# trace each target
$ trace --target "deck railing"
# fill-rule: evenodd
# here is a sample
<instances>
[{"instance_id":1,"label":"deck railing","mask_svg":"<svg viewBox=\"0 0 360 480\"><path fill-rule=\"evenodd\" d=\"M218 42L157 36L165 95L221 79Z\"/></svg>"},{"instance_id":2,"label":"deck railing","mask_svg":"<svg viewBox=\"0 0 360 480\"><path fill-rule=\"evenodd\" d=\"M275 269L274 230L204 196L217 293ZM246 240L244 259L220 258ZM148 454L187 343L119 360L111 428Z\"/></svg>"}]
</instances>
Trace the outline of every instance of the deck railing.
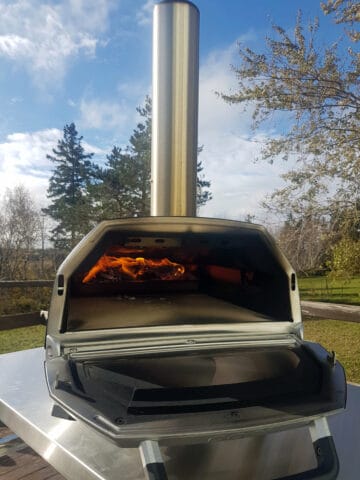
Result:
<instances>
[{"instance_id":1,"label":"deck railing","mask_svg":"<svg viewBox=\"0 0 360 480\"><path fill-rule=\"evenodd\" d=\"M4 315L0 315L0 330L8 330L16 328L32 326L42 324L46 324L46 312L42 310L37 310L39 311L33 312ZM52 287L53 283L53 280L28 280L23 281L0 281L0 289L27 288L35 288Z\"/></svg>"}]
</instances>

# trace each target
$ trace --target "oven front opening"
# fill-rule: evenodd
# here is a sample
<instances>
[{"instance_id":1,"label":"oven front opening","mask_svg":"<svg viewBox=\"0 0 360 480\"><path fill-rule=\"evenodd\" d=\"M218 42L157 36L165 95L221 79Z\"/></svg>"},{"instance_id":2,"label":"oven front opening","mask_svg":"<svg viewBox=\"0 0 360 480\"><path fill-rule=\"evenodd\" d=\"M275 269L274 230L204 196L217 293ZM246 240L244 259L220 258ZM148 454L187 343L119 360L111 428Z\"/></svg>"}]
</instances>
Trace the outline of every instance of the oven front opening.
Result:
<instances>
[{"instance_id":1,"label":"oven front opening","mask_svg":"<svg viewBox=\"0 0 360 480\"><path fill-rule=\"evenodd\" d=\"M171 235L159 237L154 235L140 236L121 234L108 234L77 269L72 276L68 293L64 323L64 331L77 331L116 328L186 324L280 321L291 321L291 314L288 278L269 248L256 231L243 235Z\"/></svg>"}]
</instances>

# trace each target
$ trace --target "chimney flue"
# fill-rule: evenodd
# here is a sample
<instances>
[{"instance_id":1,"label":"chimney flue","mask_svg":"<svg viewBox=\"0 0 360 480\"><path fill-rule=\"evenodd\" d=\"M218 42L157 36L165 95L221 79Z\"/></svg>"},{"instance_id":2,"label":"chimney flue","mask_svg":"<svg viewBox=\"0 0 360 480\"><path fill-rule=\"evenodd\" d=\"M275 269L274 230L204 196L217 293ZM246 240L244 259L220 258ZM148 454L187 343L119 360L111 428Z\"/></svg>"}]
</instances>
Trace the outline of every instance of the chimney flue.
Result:
<instances>
[{"instance_id":1,"label":"chimney flue","mask_svg":"<svg viewBox=\"0 0 360 480\"><path fill-rule=\"evenodd\" d=\"M196 176L197 154L198 117L199 53L199 12L196 6L187 1L176 0L162 2L154 6L153 57L153 116L152 121L151 216L196 216Z\"/></svg>"}]
</instances>

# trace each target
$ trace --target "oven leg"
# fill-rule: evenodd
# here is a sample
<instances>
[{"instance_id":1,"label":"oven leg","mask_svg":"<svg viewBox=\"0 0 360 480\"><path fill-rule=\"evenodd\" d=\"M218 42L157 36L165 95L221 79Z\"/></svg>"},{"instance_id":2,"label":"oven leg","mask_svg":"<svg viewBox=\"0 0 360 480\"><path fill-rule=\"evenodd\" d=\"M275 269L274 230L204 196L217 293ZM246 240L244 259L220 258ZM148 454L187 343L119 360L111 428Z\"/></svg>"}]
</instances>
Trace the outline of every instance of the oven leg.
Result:
<instances>
[{"instance_id":1,"label":"oven leg","mask_svg":"<svg viewBox=\"0 0 360 480\"><path fill-rule=\"evenodd\" d=\"M334 442L330 432L326 418L322 417L313 421L310 425L309 429L318 466L317 468L300 473L278 478L275 480L334 480L337 478L339 470L339 463Z\"/></svg>"},{"instance_id":2,"label":"oven leg","mask_svg":"<svg viewBox=\"0 0 360 480\"><path fill-rule=\"evenodd\" d=\"M334 443L330 432L326 418L322 417L313 421L310 426L310 432L314 449L318 464L317 468L300 473L279 478L276 480L336 480L339 469L339 464ZM159 444L155 441L148 440L141 442L139 448L143 466L147 480L167 480L167 475L159 446Z\"/></svg>"},{"instance_id":3,"label":"oven leg","mask_svg":"<svg viewBox=\"0 0 360 480\"><path fill-rule=\"evenodd\" d=\"M157 442L150 440L142 441L139 447L141 459L146 476L147 480L167 480L167 475L159 446Z\"/></svg>"}]
</instances>

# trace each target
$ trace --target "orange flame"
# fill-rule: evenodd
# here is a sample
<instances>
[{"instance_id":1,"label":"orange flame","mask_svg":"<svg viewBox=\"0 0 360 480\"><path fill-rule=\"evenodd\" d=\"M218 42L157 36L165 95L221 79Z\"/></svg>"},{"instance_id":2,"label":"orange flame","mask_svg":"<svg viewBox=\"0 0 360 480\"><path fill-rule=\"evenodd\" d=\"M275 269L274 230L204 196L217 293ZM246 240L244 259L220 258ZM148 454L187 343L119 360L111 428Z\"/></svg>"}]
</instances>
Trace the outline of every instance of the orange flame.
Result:
<instances>
[{"instance_id":1,"label":"orange flame","mask_svg":"<svg viewBox=\"0 0 360 480\"><path fill-rule=\"evenodd\" d=\"M185 267L180 264L172 262L169 259L165 258L157 260L151 259L146 259L142 257L135 258L129 257L117 257L104 254L83 278L82 283L87 283L94 278L101 272L105 272L110 269L117 269L126 279L130 277L130 279L140 281L144 279L148 274L152 274L156 279L165 280L176 280L182 277L185 272Z\"/></svg>"}]
</instances>

